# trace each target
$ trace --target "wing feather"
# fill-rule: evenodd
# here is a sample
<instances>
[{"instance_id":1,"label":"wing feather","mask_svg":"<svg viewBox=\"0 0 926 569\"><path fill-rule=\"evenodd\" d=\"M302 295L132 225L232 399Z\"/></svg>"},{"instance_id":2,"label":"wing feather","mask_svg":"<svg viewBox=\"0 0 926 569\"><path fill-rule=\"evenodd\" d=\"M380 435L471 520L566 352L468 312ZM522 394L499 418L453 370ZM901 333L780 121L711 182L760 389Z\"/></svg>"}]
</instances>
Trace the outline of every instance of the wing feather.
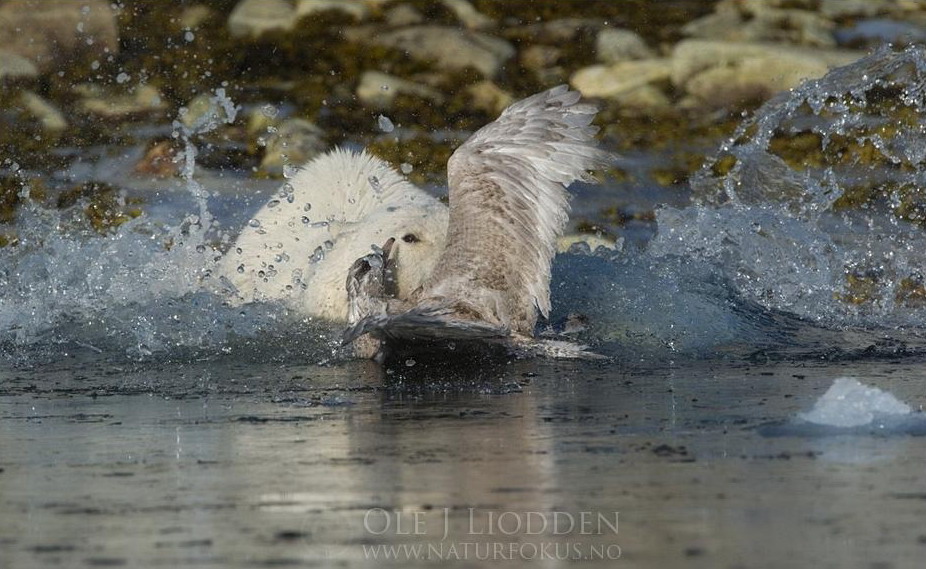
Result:
<instances>
[{"instance_id":1,"label":"wing feather","mask_svg":"<svg viewBox=\"0 0 926 569\"><path fill-rule=\"evenodd\" d=\"M576 180L593 181L588 171L608 164L612 156L596 148L594 138L598 128L590 124L598 110L592 105L578 103L580 94L562 85L520 101L507 108L497 120L479 130L454 152L449 161L450 215L447 246L420 298L452 305L472 318L528 335L532 334L538 310L546 317L550 309L549 291L550 269L556 239L563 231L569 212L567 187Z\"/></svg>"}]
</instances>

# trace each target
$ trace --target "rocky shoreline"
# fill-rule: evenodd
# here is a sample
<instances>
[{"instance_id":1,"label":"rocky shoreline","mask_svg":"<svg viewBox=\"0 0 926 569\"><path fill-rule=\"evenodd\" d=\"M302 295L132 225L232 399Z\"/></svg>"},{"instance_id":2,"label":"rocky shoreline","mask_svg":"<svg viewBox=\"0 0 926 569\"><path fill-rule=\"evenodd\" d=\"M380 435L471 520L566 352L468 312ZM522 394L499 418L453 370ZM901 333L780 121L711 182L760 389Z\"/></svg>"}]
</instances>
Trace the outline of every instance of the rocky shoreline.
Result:
<instances>
[{"instance_id":1,"label":"rocky shoreline","mask_svg":"<svg viewBox=\"0 0 926 569\"><path fill-rule=\"evenodd\" d=\"M299 164L335 144L366 145L419 183L440 183L448 154L469 132L488 121L513 100L565 81L602 106L603 145L626 153L668 152L669 157L648 171L649 180L663 186L680 186L703 162L705 152L731 133L743 115L777 93L856 59L884 41L899 46L926 38L926 0L719 0L543 2L475 0L191 0L167 3L132 0L0 0L0 201L0 220L10 220L27 184L33 195L71 205L59 195L75 189L42 180L69 166L83 147L146 148L135 170L137 176L170 177L180 174L178 124L189 128L215 109L215 89L223 89L243 112L201 137L211 147L206 165L239 170L258 177L280 177L286 164ZM95 207L121 209L94 226L103 231L140 209L112 199L113 188L98 192L86 190ZM616 170L608 174L622 180L629 174Z\"/></svg>"}]
</instances>

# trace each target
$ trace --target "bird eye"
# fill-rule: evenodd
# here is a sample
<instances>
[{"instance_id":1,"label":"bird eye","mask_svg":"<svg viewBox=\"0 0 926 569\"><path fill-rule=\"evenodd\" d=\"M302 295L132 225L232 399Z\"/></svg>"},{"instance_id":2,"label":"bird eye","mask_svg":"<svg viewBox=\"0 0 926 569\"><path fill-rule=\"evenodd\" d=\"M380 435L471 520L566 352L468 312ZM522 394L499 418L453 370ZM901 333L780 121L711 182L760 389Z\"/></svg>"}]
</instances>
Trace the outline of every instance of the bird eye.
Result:
<instances>
[{"instance_id":1,"label":"bird eye","mask_svg":"<svg viewBox=\"0 0 926 569\"><path fill-rule=\"evenodd\" d=\"M420 241L418 237L415 234L411 233L410 233L403 235L402 240L407 243L415 243Z\"/></svg>"}]
</instances>

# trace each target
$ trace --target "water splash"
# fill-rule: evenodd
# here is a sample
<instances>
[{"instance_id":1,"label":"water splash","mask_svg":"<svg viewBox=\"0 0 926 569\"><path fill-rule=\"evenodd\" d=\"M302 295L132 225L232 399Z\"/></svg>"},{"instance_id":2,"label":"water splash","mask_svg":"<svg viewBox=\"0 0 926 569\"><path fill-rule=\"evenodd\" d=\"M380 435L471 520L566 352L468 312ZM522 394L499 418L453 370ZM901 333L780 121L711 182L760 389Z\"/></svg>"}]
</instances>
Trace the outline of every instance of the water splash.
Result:
<instances>
[{"instance_id":1,"label":"water splash","mask_svg":"<svg viewBox=\"0 0 926 569\"><path fill-rule=\"evenodd\" d=\"M229 287L213 283L212 271L219 254L214 247L224 229L209 210L210 193L196 177L196 143L200 136L234 120L239 109L220 88L212 99L215 108L189 127L175 121L175 133L185 144L181 192L192 196L195 210L176 221L176 209L158 216L147 215L128 221L104 237L70 222L71 211L45 208L36 202L24 200L15 220L17 245L0 248L0 355L10 362L33 362L87 351L131 359L157 357L206 357L231 351L242 355L263 353L263 359L291 356L319 359L330 357L333 347L325 328L273 304L229 307L223 295L209 292ZM184 204L179 195L166 198ZM29 184L24 183L24 195L28 198ZM178 192L164 187L164 195Z\"/></svg>"},{"instance_id":2,"label":"water splash","mask_svg":"<svg viewBox=\"0 0 926 569\"><path fill-rule=\"evenodd\" d=\"M554 263L552 328L563 330L609 354L715 354L757 352L795 345L815 354L830 353L849 339L852 346L877 345L877 353L899 353L907 343L895 329L887 342L876 333L832 335L823 330L856 325L878 330L903 325L926 330L926 288L921 288L926 243L918 216L916 188L926 187L926 149L921 124L926 124L926 54L912 49L899 53L884 51L809 83L764 107L738 131L693 181L695 203L685 208L664 208L658 212L659 233L645 250L609 251L560 256ZM270 357L329 358L335 351L337 333L273 303L227 306L222 291L234 294L232 283L213 277L218 242L232 240L208 207L213 196L196 177L196 141L235 116L239 108L219 90L213 99L215 109L191 126L175 123L176 136L184 141L183 189L195 203L181 218L137 218L107 237L63 231L67 213L27 204L18 211L19 245L0 249L0 345L6 355L59 357L63 350L85 350L140 358L249 353ZM302 225L319 232L329 223L304 203ZM272 200L295 200L286 182ZM365 180L375 193L383 190L379 178ZM328 245L311 252L321 261ZM296 287L304 276L292 275Z\"/></svg>"},{"instance_id":3,"label":"water splash","mask_svg":"<svg viewBox=\"0 0 926 569\"><path fill-rule=\"evenodd\" d=\"M926 123L926 50L914 47L898 53L884 49L853 64L838 69L766 104L742 126L692 181L695 205L685 208L663 208L657 214L659 232L649 248L655 257L682 256L708 262L748 301L830 326L926 326L926 235L923 230L926 211L926 136L921 125Z\"/></svg>"}]
</instances>

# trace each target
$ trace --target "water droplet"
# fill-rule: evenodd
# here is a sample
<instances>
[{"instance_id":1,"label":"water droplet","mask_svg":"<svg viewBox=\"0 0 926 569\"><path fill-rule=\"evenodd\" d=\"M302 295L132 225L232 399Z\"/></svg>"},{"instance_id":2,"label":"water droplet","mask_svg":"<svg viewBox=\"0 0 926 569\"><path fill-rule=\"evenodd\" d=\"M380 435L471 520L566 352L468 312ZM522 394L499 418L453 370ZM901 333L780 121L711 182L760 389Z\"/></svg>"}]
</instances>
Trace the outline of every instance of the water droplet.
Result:
<instances>
[{"instance_id":1,"label":"water droplet","mask_svg":"<svg viewBox=\"0 0 926 569\"><path fill-rule=\"evenodd\" d=\"M401 163L400 168L401 172L406 175L410 174L413 170L413 166L411 164L407 163Z\"/></svg>"},{"instance_id":2,"label":"water droplet","mask_svg":"<svg viewBox=\"0 0 926 569\"><path fill-rule=\"evenodd\" d=\"M299 167L288 164L284 164L283 169L283 174L284 178L289 179L295 176L299 172Z\"/></svg>"},{"instance_id":3,"label":"water droplet","mask_svg":"<svg viewBox=\"0 0 926 569\"><path fill-rule=\"evenodd\" d=\"M185 32L184 37L185 41L190 42L192 42L195 38L195 36L193 32L189 30Z\"/></svg>"},{"instance_id":4,"label":"water droplet","mask_svg":"<svg viewBox=\"0 0 926 569\"><path fill-rule=\"evenodd\" d=\"M355 198L349 198L348 201L348 203L352 205L357 203Z\"/></svg>"},{"instance_id":5,"label":"water droplet","mask_svg":"<svg viewBox=\"0 0 926 569\"><path fill-rule=\"evenodd\" d=\"M125 83L130 80L131 76L124 72L120 72L116 77L116 83L121 84Z\"/></svg>"},{"instance_id":6,"label":"water droplet","mask_svg":"<svg viewBox=\"0 0 926 569\"><path fill-rule=\"evenodd\" d=\"M374 192L378 194L382 192L382 188L381 184L379 180L376 176L372 175L368 177L368 181L370 185Z\"/></svg>"},{"instance_id":7,"label":"water droplet","mask_svg":"<svg viewBox=\"0 0 926 569\"><path fill-rule=\"evenodd\" d=\"M389 118L384 115L379 115L377 121L378 128L385 133L389 133L393 132L395 128L393 122Z\"/></svg>"},{"instance_id":8,"label":"water droplet","mask_svg":"<svg viewBox=\"0 0 926 569\"><path fill-rule=\"evenodd\" d=\"M245 272L245 268L243 264L242 264L237 267L237 271L239 274L243 274Z\"/></svg>"},{"instance_id":9,"label":"water droplet","mask_svg":"<svg viewBox=\"0 0 926 569\"><path fill-rule=\"evenodd\" d=\"M280 197L286 199L287 203L293 203L295 199L295 191L293 185L287 182L282 185L280 191Z\"/></svg>"},{"instance_id":10,"label":"water droplet","mask_svg":"<svg viewBox=\"0 0 926 569\"><path fill-rule=\"evenodd\" d=\"M99 61L98 60L94 60L91 64L91 69L93 70L97 70L99 69L101 65Z\"/></svg>"},{"instance_id":11,"label":"water droplet","mask_svg":"<svg viewBox=\"0 0 926 569\"><path fill-rule=\"evenodd\" d=\"M279 111L276 107L270 104L266 104L261 107L261 112L265 117L270 118L274 118L278 115Z\"/></svg>"},{"instance_id":12,"label":"water droplet","mask_svg":"<svg viewBox=\"0 0 926 569\"><path fill-rule=\"evenodd\" d=\"M250 219L248 222L248 226L249 226L253 228L257 228L261 226L261 222L259 220L255 219Z\"/></svg>"},{"instance_id":13,"label":"water droplet","mask_svg":"<svg viewBox=\"0 0 926 569\"><path fill-rule=\"evenodd\" d=\"M313 253L309 258L309 262L313 264L323 260L325 256L325 252L322 246L318 246Z\"/></svg>"},{"instance_id":14,"label":"water droplet","mask_svg":"<svg viewBox=\"0 0 926 569\"><path fill-rule=\"evenodd\" d=\"M415 366L417 362L413 359L410 358L405 361L405 365L408 367L413 367Z\"/></svg>"},{"instance_id":15,"label":"water droplet","mask_svg":"<svg viewBox=\"0 0 926 569\"><path fill-rule=\"evenodd\" d=\"M310 222L310 218L306 216L302 216L301 220L303 224L309 224Z\"/></svg>"},{"instance_id":16,"label":"water droplet","mask_svg":"<svg viewBox=\"0 0 926 569\"><path fill-rule=\"evenodd\" d=\"M278 206L281 203L280 200L274 199L275 200L270 200L267 204L268 209L269 208L274 208Z\"/></svg>"},{"instance_id":17,"label":"water droplet","mask_svg":"<svg viewBox=\"0 0 926 569\"><path fill-rule=\"evenodd\" d=\"M303 211L307 212L311 210L312 207L310 203L306 203L303 207Z\"/></svg>"},{"instance_id":18,"label":"water droplet","mask_svg":"<svg viewBox=\"0 0 926 569\"><path fill-rule=\"evenodd\" d=\"M318 221L320 222L315 222L311 223L311 227L314 228L321 228L328 227L329 223L326 221Z\"/></svg>"}]
</instances>

